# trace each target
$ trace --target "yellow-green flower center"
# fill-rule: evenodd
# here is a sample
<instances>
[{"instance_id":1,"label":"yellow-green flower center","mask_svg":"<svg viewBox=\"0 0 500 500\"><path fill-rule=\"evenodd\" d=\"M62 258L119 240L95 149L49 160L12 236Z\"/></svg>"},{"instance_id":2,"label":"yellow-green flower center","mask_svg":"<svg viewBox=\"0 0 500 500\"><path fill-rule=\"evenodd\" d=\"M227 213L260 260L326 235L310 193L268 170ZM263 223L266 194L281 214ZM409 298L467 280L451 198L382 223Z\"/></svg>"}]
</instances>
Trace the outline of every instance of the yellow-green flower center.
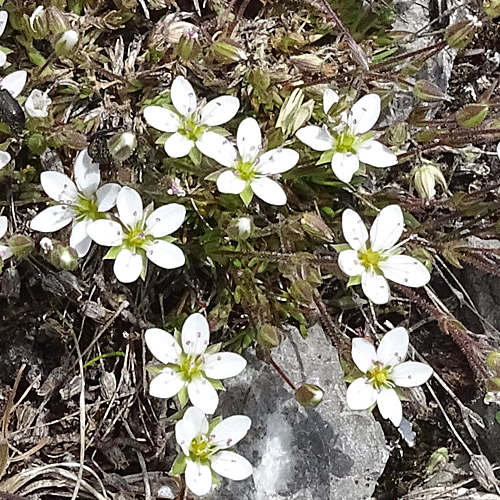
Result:
<instances>
[{"instance_id":1,"label":"yellow-green flower center","mask_svg":"<svg viewBox=\"0 0 500 500\"><path fill-rule=\"evenodd\" d=\"M371 248L366 250L358 250L358 257L361 265L367 270L371 269L378 270L380 261L384 259L379 252L373 251Z\"/></svg>"},{"instance_id":2,"label":"yellow-green flower center","mask_svg":"<svg viewBox=\"0 0 500 500\"><path fill-rule=\"evenodd\" d=\"M76 221L79 221L87 219L95 220L101 217L98 211L97 200L95 196L89 197L79 195L78 202L71 206L71 208L75 214Z\"/></svg>"},{"instance_id":3,"label":"yellow-green flower center","mask_svg":"<svg viewBox=\"0 0 500 500\"><path fill-rule=\"evenodd\" d=\"M181 123L178 132L185 137L193 141L197 141L201 137L202 133L206 130L206 126L199 124L195 118L191 116L184 119Z\"/></svg>"},{"instance_id":4,"label":"yellow-green flower center","mask_svg":"<svg viewBox=\"0 0 500 500\"><path fill-rule=\"evenodd\" d=\"M184 380L189 381L197 376L202 373L203 361L203 357L201 356L193 357L186 355L183 353L179 362L179 371L183 376Z\"/></svg>"},{"instance_id":5,"label":"yellow-green flower center","mask_svg":"<svg viewBox=\"0 0 500 500\"><path fill-rule=\"evenodd\" d=\"M123 242L127 247L136 249L144 247L148 243L152 242L153 238L145 232L144 226L140 225L130 230L125 236Z\"/></svg>"},{"instance_id":6,"label":"yellow-green flower center","mask_svg":"<svg viewBox=\"0 0 500 500\"><path fill-rule=\"evenodd\" d=\"M236 169L239 178L245 181L250 181L256 176L255 163L253 162L245 162L239 159Z\"/></svg>"},{"instance_id":7,"label":"yellow-green flower center","mask_svg":"<svg viewBox=\"0 0 500 500\"><path fill-rule=\"evenodd\" d=\"M377 362L368 370L367 375L369 380L375 389L380 389L386 387L392 387L393 385L389 378L391 367L389 366L383 366L381 363Z\"/></svg>"},{"instance_id":8,"label":"yellow-green flower center","mask_svg":"<svg viewBox=\"0 0 500 500\"><path fill-rule=\"evenodd\" d=\"M217 449L214 443L210 441L206 435L200 435L193 439L190 445L189 450L189 455L192 460L199 461L204 461L208 459L213 453Z\"/></svg>"},{"instance_id":9,"label":"yellow-green flower center","mask_svg":"<svg viewBox=\"0 0 500 500\"><path fill-rule=\"evenodd\" d=\"M335 150L341 153L356 153L355 148L356 139L357 139L355 135L351 133L349 129L347 129L336 137L336 141Z\"/></svg>"}]
</instances>

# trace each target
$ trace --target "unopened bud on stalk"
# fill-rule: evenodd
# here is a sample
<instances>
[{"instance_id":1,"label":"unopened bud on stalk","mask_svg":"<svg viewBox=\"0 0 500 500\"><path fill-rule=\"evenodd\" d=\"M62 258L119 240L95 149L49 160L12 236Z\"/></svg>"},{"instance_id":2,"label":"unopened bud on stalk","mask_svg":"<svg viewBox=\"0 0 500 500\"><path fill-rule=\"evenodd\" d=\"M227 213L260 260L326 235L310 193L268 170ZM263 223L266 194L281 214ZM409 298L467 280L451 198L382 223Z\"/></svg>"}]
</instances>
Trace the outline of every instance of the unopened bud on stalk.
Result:
<instances>
[{"instance_id":1,"label":"unopened bud on stalk","mask_svg":"<svg viewBox=\"0 0 500 500\"><path fill-rule=\"evenodd\" d=\"M302 214L300 221L302 227L307 234L321 241L328 242L333 242L333 234L331 230L328 226L319 215L311 212L306 213Z\"/></svg>"},{"instance_id":2,"label":"unopened bud on stalk","mask_svg":"<svg viewBox=\"0 0 500 500\"><path fill-rule=\"evenodd\" d=\"M48 23L48 27L52 34L60 34L64 33L70 29L70 25L68 20L65 14L55 6L49 6L46 10L46 15Z\"/></svg>"},{"instance_id":3,"label":"unopened bud on stalk","mask_svg":"<svg viewBox=\"0 0 500 500\"><path fill-rule=\"evenodd\" d=\"M483 7L486 14L491 18L495 18L500 16L500 0L484 0L483 3Z\"/></svg>"},{"instance_id":4,"label":"unopened bud on stalk","mask_svg":"<svg viewBox=\"0 0 500 500\"><path fill-rule=\"evenodd\" d=\"M460 125L465 128L471 128L477 126L482 123L488 112L489 108L488 104L480 103L466 105L459 110L456 114L456 119L459 124Z\"/></svg>"},{"instance_id":5,"label":"unopened bud on stalk","mask_svg":"<svg viewBox=\"0 0 500 500\"><path fill-rule=\"evenodd\" d=\"M73 248L67 247L58 242L54 240L52 241L53 247L44 253L44 257L55 267L62 270L71 271L77 268L78 264L78 259L77 252Z\"/></svg>"},{"instance_id":6,"label":"unopened bud on stalk","mask_svg":"<svg viewBox=\"0 0 500 500\"><path fill-rule=\"evenodd\" d=\"M424 80L418 80L415 84L413 91L414 95L418 98L428 102L433 102L445 100L448 100L449 98L437 85L431 82Z\"/></svg>"},{"instance_id":7,"label":"unopened bud on stalk","mask_svg":"<svg viewBox=\"0 0 500 500\"><path fill-rule=\"evenodd\" d=\"M228 225L226 231L230 239L236 241L240 241L248 239L252 234L254 230L253 220L249 217L239 217L231 220Z\"/></svg>"},{"instance_id":8,"label":"unopened bud on stalk","mask_svg":"<svg viewBox=\"0 0 500 500\"><path fill-rule=\"evenodd\" d=\"M211 47L212 54L217 61L224 64L229 64L241 61L242 60L246 60L247 56L242 48L235 43L231 41L226 41L220 40L214 42Z\"/></svg>"},{"instance_id":9,"label":"unopened bud on stalk","mask_svg":"<svg viewBox=\"0 0 500 500\"><path fill-rule=\"evenodd\" d=\"M33 12L29 18L29 22L32 36L36 39L40 40L46 38L49 32L49 25L47 13L44 6L38 6Z\"/></svg>"},{"instance_id":10,"label":"unopened bud on stalk","mask_svg":"<svg viewBox=\"0 0 500 500\"><path fill-rule=\"evenodd\" d=\"M260 328L257 334L257 341L260 347L264 349L270 349L279 346L281 342L281 335L278 329L274 326L270 324L263 324Z\"/></svg>"},{"instance_id":11,"label":"unopened bud on stalk","mask_svg":"<svg viewBox=\"0 0 500 500\"><path fill-rule=\"evenodd\" d=\"M414 169L413 174L413 180L416 191L421 198L429 200L436 195L435 187L437 182L443 189L447 189L446 181L442 173L438 167L429 162L425 162L424 164Z\"/></svg>"},{"instance_id":12,"label":"unopened bud on stalk","mask_svg":"<svg viewBox=\"0 0 500 500\"><path fill-rule=\"evenodd\" d=\"M476 32L476 23L472 20L465 20L456 23L448 27L445 31L445 38L449 46L460 50L466 47L472 40Z\"/></svg>"},{"instance_id":13,"label":"unopened bud on stalk","mask_svg":"<svg viewBox=\"0 0 500 500\"><path fill-rule=\"evenodd\" d=\"M303 104L304 98L304 92L300 89L295 89L289 97L287 97L281 109L276 123L276 127L281 129L284 137L291 136L308 121L312 114L314 105L314 101L310 100Z\"/></svg>"},{"instance_id":14,"label":"unopened bud on stalk","mask_svg":"<svg viewBox=\"0 0 500 500\"><path fill-rule=\"evenodd\" d=\"M120 161L125 161L132 155L135 150L137 146L137 140L135 134L131 132L124 132L122 133L115 134L112 138L108 140L108 147L111 154L115 160Z\"/></svg>"},{"instance_id":15,"label":"unopened bud on stalk","mask_svg":"<svg viewBox=\"0 0 500 500\"><path fill-rule=\"evenodd\" d=\"M26 236L20 234L16 234L8 239L7 245L11 250L13 254L20 259L24 259L28 257L32 252L35 246L34 241L30 238Z\"/></svg>"},{"instance_id":16,"label":"unopened bud on stalk","mask_svg":"<svg viewBox=\"0 0 500 500\"><path fill-rule=\"evenodd\" d=\"M321 403L324 396L324 392L319 386L311 384L305 384L295 391L294 397L302 406L307 407L314 407Z\"/></svg>"},{"instance_id":17,"label":"unopened bud on stalk","mask_svg":"<svg viewBox=\"0 0 500 500\"><path fill-rule=\"evenodd\" d=\"M70 29L63 33L56 43L55 46L55 50L56 54L60 57L67 56L71 53L78 42L79 38L78 33L74 30Z\"/></svg>"}]
</instances>

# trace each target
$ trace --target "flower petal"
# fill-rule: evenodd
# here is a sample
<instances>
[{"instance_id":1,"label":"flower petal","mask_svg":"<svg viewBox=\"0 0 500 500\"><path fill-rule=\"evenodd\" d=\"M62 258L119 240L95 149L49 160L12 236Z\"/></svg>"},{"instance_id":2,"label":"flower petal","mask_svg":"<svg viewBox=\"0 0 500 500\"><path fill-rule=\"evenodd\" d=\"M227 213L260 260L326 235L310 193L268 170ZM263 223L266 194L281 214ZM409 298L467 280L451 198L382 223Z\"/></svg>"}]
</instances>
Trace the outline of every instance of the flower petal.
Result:
<instances>
[{"instance_id":1,"label":"flower petal","mask_svg":"<svg viewBox=\"0 0 500 500\"><path fill-rule=\"evenodd\" d=\"M398 327L391 330L384 335L377 350L377 359L384 365L394 366L403 361L406 357L409 344L409 340L408 331L402 327Z\"/></svg>"},{"instance_id":2,"label":"flower petal","mask_svg":"<svg viewBox=\"0 0 500 500\"><path fill-rule=\"evenodd\" d=\"M328 113L332 106L338 102L339 100L339 96L334 90L330 89L326 89L323 95L323 110L325 114L329 114Z\"/></svg>"},{"instance_id":3,"label":"flower petal","mask_svg":"<svg viewBox=\"0 0 500 500\"><path fill-rule=\"evenodd\" d=\"M296 137L302 142L313 149L317 151L327 151L333 148L333 140L331 135L325 127L321 127L310 125L299 129L296 133Z\"/></svg>"},{"instance_id":4,"label":"flower petal","mask_svg":"<svg viewBox=\"0 0 500 500\"><path fill-rule=\"evenodd\" d=\"M225 167L231 168L236 164L237 158L237 152L235 148L228 139L217 133L210 131L206 131L196 142L196 146L202 154L214 160Z\"/></svg>"},{"instance_id":5,"label":"flower petal","mask_svg":"<svg viewBox=\"0 0 500 500\"><path fill-rule=\"evenodd\" d=\"M257 171L262 174L272 175L282 173L288 171L296 165L299 159L299 153L289 148L276 148L265 153L257 159L256 163Z\"/></svg>"},{"instance_id":6,"label":"flower petal","mask_svg":"<svg viewBox=\"0 0 500 500\"><path fill-rule=\"evenodd\" d=\"M142 256L127 249L122 249L115 260L113 268L116 278L123 283L131 283L137 280L142 272L143 266Z\"/></svg>"},{"instance_id":7,"label":"flower petal","mask_svg":"<svg viewBox=\"0 0 500 500\"><path fill-rule=\"evenodd\" d=\"M241 415L234 415L223 420L215 426L210 435L214 444L219 448L222 449L230 448L238 443L247 433L251 426L251 420L249 417Z\"/></svg>"},{"instance_id":8,"label":"flower petal","mask_svg":"<svg viewBox=\"0 0 500 500\"><path fill-rule=\"evenodd\" d=\"M182 204L173 203L162 206L153 211L146 221L146 232L156 238L160 238L173 233L181 226L184 221L186 213L186 209Z\"/></svg>"},{"instance_id":9,"label":"flower petal","mask_svg":"<svg viewBox=\"0 0 500 500\"><path fill-rule=\"evenodd\" d=\"M375 348L372 342L362 338L356 338L352 340L352 357L354 362L361 372L366 373L373 364L377 361L377 357Z\"/></svg>"},{"instance_id":10,"label":"flower petal","mask_svg":"<svg viewBox=\"0 0 500 500\"><path fill-rule=\"evenodd\" d=\"M163 132L177 132L180 124L179 116L171 110L158 106L147 106L143 112L146 122L152 127Z\"/></svg>"},{"instance_id":11,"label":"flower petal","mask_svg":"<svg viewBox=\"0 0 500 500\"><path fill-rule=\"evenodd\" d=\"M0 169L4 168L11 160L11 156L8 152L2 151L0 151Z\"/></svg>"},{"instance_id":12,"label":"flower petal","mask_svg":"<svg viewBox=\"0 0 500 500\"><path fill-rule=\"evenodd\" d=\"M176 132L168 138L164 144L164 148L167 155L173 158L180 158L184 157L189 154L194 145L194 141L191 140L178 132Z\"/></svg>"},{"instance_id":13,"label":"flower petal","mask_svg":"<svg viewBox=\"0 0 500 500\"><path fill-rule=\"evenodd\" d=\"M185 471L185 479L187 488L196 495L201 496L205 495L210 492L212 485L212 473L210 467L188 459Z\"/></svg>"},{"instance_id":14,"label":"flower petal","mask_svg":"<svg viewBox=\"0 0 500 500\"><path fill-rule=\"evenodd\" d=\"M96 192L100 182L100 177L99 164L94 162L88 153L87 148L78 153L74 165L74 176L76 184L79 190L87 195L87 196L92 195Z\"/></svg>"},{"instance_id":15,"label":"flower petal","mask_svg":"<svg viewBox=\"0 0 500 500\"><path fill-rule=\"evenodd\" d=\"M183 266L185 263L185 256L182 250L177 246L163 240L154 240L151 244L144 248L146 251L147 258L156 265L165 269L174 269Z\"/></svg>"},{"instance_id":16,"label":"flower petal","mask_svg":"<svg viewBox=\"0 0 500 500\"><path fill-rule=\"evenodd\" d=\"M78 195L76 186L70 178L64 174L57 172L49 171L41 172L40 181L43 189L49 197L58 202L71 203L77 200Z\"/></svg>"},{"instance_id":17,"label":"flower petal","mask_svg":"<svg viewBox=\"0 0 500 500\"><path fill-rule=\"evenodd\" d=\"M253 468L250 462L240 455L231 451L222 451L214 455L211 461L211 467L216 473L224 477L237 481L247 479L253 472Z\"/></svg>"},{"instance_id":18,"label":"flower petal","mask_svg":"<svg viewBox=\"0 0 500 500\"><path fill-rule=\"evenodd\" d=\"M171 99L174 106L179 113L184 116L187 116L195 111L197 104L196 95L190 83L183 76L179 76L174 79L171 88Z\"/></svg>"},{"instance_id":19,"label":"flower petal","mask_svg":"<svg viewBox=\"0 0 500 500\"><path fill-rule=\"evenodd\" d=\"M8 12L3 10L1 10L0 13L0 36L2 36L6 27L8 19Z\"/></svg>"},{"instance_id":20,"label":"flower petal","mask_svg":"<svg viewBox=\"0 0 500 500\"><path fill-rule=\"evenodd\" d=\"M88 225L87 229L87 233L93 241L100 245L112 247L120 245L123 241L123 230L121 224L115 221L101 219L95 221Z\"/></svg>"},{"instance_id":21,"label":"flower petal","mask_svg":"<svg viewBox=\"0 0 500 500\"><path fill-rule=\"evenodd\" d=\"M370 230L370 238L372 250L378 252L378 251L391 249L401 237L404 227L404 222L402 210L398 205L389 205L382 209L377 216Z\"/></svg>"},{"instance_id":22,"label":"flower petal","mask_svg":"<svg viewBox=\"0 0 500 500\"><path fill-rule=\"evenodd\" d=\"M112 208L116 205L117 196L122 188L121 186L115 183L109 183L102 186L96 191L97 207L98 212L106 212Z\"/></svg>"},{"instance_id":23,"label":"flower petal","mask_svg":"<svg viewBox=\"0 0 500 500\"><path fill-rule=\"evenodd\" d=\"M364 294L373 302L376 304L385 304L389 302L390 298L390 289L386 279L385 279L383 275L378 275L370 270L369 272L362 273L362 279L361 283Z\"/></svg>"},{"instance_id":24,"label":"flower petal","mask_svg":"<svg viewBox=\"0 0 500 500\"><path fill-rule=\"evenodd\" d=\"M223 379L233 377L239 374L245 369L247 362L243 357L235 353L225 352L220 352L222 353L210 354L205 355L204 359L203 370L208 377L214 379Z\"/></svg>"},{"instance_id":25,"label":"flower petal","mask_svg":"<svg viewBox=\"0 0 500 500\"><path fill-rule=\"evenodd\" d=\"M201 123L208 126L219 126L231 120L236 114L240 105L238 98L230 96L221 96L208 102L200 111Z\"/></svg>"},{"instance_id":26,"label":"flower petal","mask_svg":"<svg viewBox=\"0 0 500 500\"><path fill-rule=\"evenodd\" d=\"M358 251L350 249L340 252L338 259L338 264L340 268L343 272L349 276L359 276L364 272L365 268L360 264L358 256Z\"/></svg>"},{"instance_id":27,"label":"flower petal","mask_svg":"<svg viewBox=\"0 0 500 500\"><path fill-rule=\"evenodd\" d=\"M356 147L359 160L371 166L380 168L389 167L397 164L397 157L391 149L376 140L367 140Z\"/></svg>"},{"instance_id":28,"label":"flower petal","mask_svg":"<svg viewBox=\"0 0 500 500\"><path fill-rule=\"evenodd\" d=\"M366 410L376 403L377 396L377 392L369 382L363 377L361 377L353 381L349 386L346 393L346 401L350 409L355 410Z\"/></svg>"},{"instance_id":29,"label":"flower petal","mask_svg":"<svg viewBox=\"0 0 500 500\"><path fill-rule=\"evenodd\" d=\"M426 285L430 280L430 274L426 267L419 261L411 256L399 255L392 255L387 260L379 262L379 266L386 278L399 284L411 287L420 287Z\"/></svg>"},{"instance_id":30,"label":"flower petal","mask_svg":"<svg viewBox=\"0 0 500 500\"><path fill-rule=\"evenodd\" d=\"M119 215L119 218L122 223L130 228L134 227L139 223L140 223L143 217L143 203L140 194L134 189L127 187L123 187L120 191L117 197L116 203Z\"/></svg>"},{"instance_id":31,"label":"flower petal","mask_svg":"<svg viewBox=\"0 0 500 500\"><path fill-rule=\"evenodd\" d=\"M379 409L380 413L383 418L388 419L397 427L399 427L403 416L402 413L402 405L400 400L397 394L393 389L388 389L384 388L377 394L377 405Z\"/></svg>"},{"instance_id":32,"label":"flower petal","mask_svg":"<svg viewBox=\"0 0 500 500\"><path fill-rule=\"evenodd\" d=\"M185 383L180 374L169 367L167 367L158 375L152 379L149 389L149 394L154 397L163 398L170 398L176 395L184 387Z\"/></svg>"},{"instance_id":33,"label":"flower petal","mask_svg":"<svg viewBox=\"0 0 500 500\"><path fill-rule=\"evenodd\" d=\"M250 186L252 190L257 196L268 204L280 206L286 204L287 200L286 194L282 187L277 182L270 178L266 177L260 177L250 182Z\"/></svg>"},{"instance_id":34,"label":"flower petal","mask_svg":"<svg viewBox=\"0 0 500 500\"><path fill-rule=\"evenodd\" d=\"M176 364L179 360L182 350L175 338L169 333L159 328L151 328L145 331L145 340L146 344L153 356L161 362L165 364L171 363Z\"/></svg>"},{"instance_id":35,"label":"flower petal","mask_svg":"<svg viewBox=\"0 0 500 500\"><path fill-rule=\"evenodd\" d=\"M205 317L199 313L193 313L185 321L182 328L181 340L183 349L185 353L191 356L203 355L209 343L210 337L209 325Z\"/></svg>"},{"instance_id":36,"label":"flower petal","mask_svg":"<svg viewBox=\"0 0 500 500\"><path fill-rule=\"evenodd\" d=\"M210 415L214 413L218 405L219 399L216 390L208 380L200 376L190 382L187 387L189 398L192 404L204 412L205 414Z\"/></svg>"},{"instance_id":37,"label":"flower petal","mask_svg":"<svg viewBox=\"0 0 500 500\"><path fill-rule=\"evenodd\" d=\"M8 229L8 218L5 216L0 216L0 238L3 238L5 235Z\"/></svg>"},{"instance_id":38,"label":"flower petal","mask_svg":"<svg viewBox=\"0 0 500 500\"><path fill-rule=\"evenodd\" d=\"M177 443L180 445L184 453L189 457L189 448L192 440L199 436L207 433L209 429L209 424L205 415L199 408L193 407L189 407L184 414L183 418L175 424L175 434Z\"/></svg>"},{"instance_id":39,"label":"flower petal","mask_svg":"<svg viewBox=\"0 0 500 500\"><path fill-rule=\"evenodd\" d=\"M13 254L12 250L7 246L5 245L0 245L0 257L2 260L3 261L9 259Z\"/></svg>"},{"instance_id":40,"label":"flower petal","mask_svg":"<svg viewBox=\"0 0 500 500\"><path fill-rule=\"evenodd\" d=\"M354 250L358 250L364 247L366 242L368 239L368 233L365 225L360 216L356 212L351 209L345 209L342 215L342 228L344 236L347 242Z\"/></svg>"},{"instance_id":41,"label":"flower petal","mask_svg":"<svg viewBox=\"0 0 500 500\"><path fill-rule=\"evenodd\" d=\"M15 99L19 96L23 89L26 83L27 79L27 72L23 70L19 71L15 71L6 76L0 80L0 88L8 91Z\"/></svg>"},{"instance_id":42,"label":"flower petal","mask_svg":"<svg viewBox=\"0 0 500 500\"><path fill-rule=\"evenodd\" d=\"M397 365L392 369L391 378L399 387L417 387L427 382L432 375L433 371L429 365L419 362L409 361Z\"/></svg>"},{"instance_id":43,"label":"flower petal","mask_svg":"<svg viewBox=\"0 0 500 500\"><path fill-rule=\"evenodd\" d=\"M331 162L331 166L334 173L340 181L347 183L351 181L353 176L359 169L359 161L358 157L354 154L349 152L347 153L340 153L338 152L333 155Z\"/></svg>"},{"instance_id":44,"label":"flower petal","mask_svg":"<svg viewBox=\"0 0 500 500\"><path fill-rule=\"evenodd\" d=\"M244 162L248 162L253 161L261 149L262 143L262 137L260 127L257 121L253 118L245 118L240 124L237 131L237 145L240 156Z\"/></svg>"},{"instance_id":45,"label":"flower petal","mask_svg":"<svg viewBox=\"0 0 500 500\"><path fill-rule=\"evenodd\" d=\"M375 94L369 94L364 96L355 103L351 109L348 119L350 126L354 133L358 134L362 134L372 129L379 117L381 106L381 101L379 96Z\"/></svg>"},{"instance_id":46,"label":"flower petal","mask_svg":"<svg viewBox=\"0 0 500 500\"><path fill-rule=\"evenodd\" d=\"M1 51L0 52L0 67L2 67L6 64L7 60L7 56L5 52Z\"/></svg>"},{"instance_id":47,"label":"flower petal","mask_svg":"<svg viewBox=\"0 0 500 500\"><path fill-rule=\"evenodd\" d=\"M234 194L240 194L244 190L247 182L241 179L231 170L226 170L219 175L217 179L217 185L218 189L221 193Z\"/></svg>"},{"instance_id":48,"label":"flower petal","mask_svg":"<svg viewBox=\"0 0 500 500\"><path fill-rule=\"evenodd\" d=\"M75 224L72 229L70 239L70 247L76 250L78 257L84 257L88 252L92 243L92 239L88 236L87 229L92 220L86 219Z\"/></svg>"},{"instance_id":49,"label":"flower petal","mask_svg":"<svg viewBox=\"0 0 500 500\"><path fill-rule=\"evenodd\" d=\"M30 227L33 230L41 232L54 232L68 225L73 219L73 215L67 206L61 205L48 207L31 220Z\"/></svg>"}]
</instances>

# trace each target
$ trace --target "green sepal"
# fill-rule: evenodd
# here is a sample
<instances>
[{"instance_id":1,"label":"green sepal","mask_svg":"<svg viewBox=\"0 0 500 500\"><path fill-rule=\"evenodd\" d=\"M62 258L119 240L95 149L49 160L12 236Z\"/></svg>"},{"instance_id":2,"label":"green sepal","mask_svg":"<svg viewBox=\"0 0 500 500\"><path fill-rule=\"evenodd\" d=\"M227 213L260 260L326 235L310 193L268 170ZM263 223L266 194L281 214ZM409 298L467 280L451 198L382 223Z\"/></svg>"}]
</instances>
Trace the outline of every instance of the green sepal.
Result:
<instances>
[{"instance_id":1,"label":"green sepal","mask_svg":"<svg viewBox=\"0 0 500 500\"><path fill-rule=\"evenodd\" d=\"M144 282L146 277L147 271L148 261L146 255L147 254L143 251L139 251L136 253L140 254L142 261L142 268L141 272L140 277Z\"/></svg>"},{"instance_id":2,"label":"green sepal","mask_svg":"<svg viewBox=\"0 0 500 500\"><path fill-rule=\"evenodd\" d=\"M345 250L347 250L351 249L350 245L346 243L341 243L343 244L339 244L333 245L333 247L335 250L335 251L339 253Z\"/></svg>"},{"instance_id":3,"label":"green sepal","mask_svg":"<svg viewBox=\"0 0 500 500\"><path fill-rule=\"evenodd\" d=\"M172 135L174 135L171 133L163 133L156 139L155 144L158 145L164 145L168 138Z\"/></svg>"},{"instance_id":4,"label":"green sepal","mask_svg":"<svg viewBox=\"0 0 500 500\"><path fill-rule=\"evenodd\" d=\"M197 147L193 147L190 151L188 155L188 156L193 163L195 167L200 167L202 159L202 154L198 149Z\"/></svg>"},{"instance_id":5,"label":"green sepal","mask_svg":"<svg viewBox=\"0 0 500 500\"><path fill-rule=\"evenodd\" d=\"M169 473L171 475L177 476L181 474L185 471L187 463L187 458L185 454L184 453L180 453L176 458L173 464Z\"/></svg>"},{"instance_id":6,"label":"green sepal","mask_svg":"<svg viewBox=\"0 0 500 500\"><path fill-rule=\"evenodd\" d=\"M222 416L218 416L209 422L209 429L207 433L207 435L210 435L213 430L217 424L218 425L223 419Z\"/></svg>"},{"instance_id":7,"label":"green sepal","mask_svg":"<svg viewBox=\"0 0 500 500\"><path fill-rule=\"evenodd\" d=\"M362 135L357 139L356 143L359 144L363 142L367 141L373 138L378 133L375 131L368 131Z\"/></svg>"},{"instance_id":8,"label":"green sepal","mask_svg":"<svg viewBox=\"0 0 500 500\"><path fill-rule=\"evenodd\" d=\"M336 152L335 149L330 149L330 150L323 152L320 157L316 163L316 165L320 165L328 163L331 163L333 156Z\"/></svg>"},{"instance_id":9,"label":"green sepal","mask_svg":"<svg viewBox=\"0 0 500 500\"><path fill-rule=\"evenodd\" d=\"M211 469L212 477L212 484L219 488L220 485L220 479L218 475Z\"/></svg>"},{"instance_id":10,"label":"green sepal","mask_svg":"<svg viewBox=\"0 0 500 500\"><path fill-rule=\"evenodd\" d=\"M119 246L111 247L108 251L103 258L104 259L115 260L118 255L123 248L123 244Z\"/></svg>"},{"instance_id":11,"label":"green sepal","mask_svg":"<svg viewBox=\"0 0 500 500\"><path fill-rule=\"evenodd\" d=\"M208 346L205 352L207 354L215 354L221 351L222 344L220 341L219 343L213 344Z\"/></svg>"},{"instance_id":12,"label":"green sepal","mask_svg":"<svg viewBox=\"0 0 500 500\"><path fill-rule=\"evenodd\" d=\"M169 365L163 364L155 364L157 365L152 365L146 366L146 370L156 376L162 373L162 371Z\"/></svg>"},{"instance_id":13,"label":"green sepal","mask_svg":"<svg viewBox=\"0 0 500 500\"><path fill-rule=\"evenodd\" d=\"M206 378L216 390L223 391L225 391L225 388L220 380L211 379L207 377Z\"/></svg>"},{"instance_id":14,"label":"green sepal","mask_svg":"<svg viewBox=\"0 0 500 500\"><path fill-rule=\"evenodd\" d=\"M186 385L182 387L182 388L177 395L181 409L185 407L189 399L187 387Z\"/></svg>"},{"instance_id":15,"label":"green sepal","mask_svg":"<svg viewBox=\"0 0 500 500\"><path fill-rule=\"evenodd\" d=\"M252 200L253 196L253 192L251 188L249 183L248 182L244 189L240 194L240 197L245 205L246 206L248 207Z\"/></svg>"},{"instance_id":16,"label":"green sepal","mask_svg":"<svg viewBox=\"0 0 500 500\"><path fill-rule=\"evenodd\" d=\"M348 283L347 282L347 287L358 285L361 283L361 275L357 275L359 276L354 276L350 277Z\"/></svg>"},{"instance_id":17,"label":"green sepal","mask_svg":"<svg viewBox=\"0 0 500 500\"><path fill-rule=\"evenodd\" d=\"M181 344L182 346L182 340L181 331L177 329L176 328L173 334L174 338L180 346Z\"/></svg>"}]
</instances>

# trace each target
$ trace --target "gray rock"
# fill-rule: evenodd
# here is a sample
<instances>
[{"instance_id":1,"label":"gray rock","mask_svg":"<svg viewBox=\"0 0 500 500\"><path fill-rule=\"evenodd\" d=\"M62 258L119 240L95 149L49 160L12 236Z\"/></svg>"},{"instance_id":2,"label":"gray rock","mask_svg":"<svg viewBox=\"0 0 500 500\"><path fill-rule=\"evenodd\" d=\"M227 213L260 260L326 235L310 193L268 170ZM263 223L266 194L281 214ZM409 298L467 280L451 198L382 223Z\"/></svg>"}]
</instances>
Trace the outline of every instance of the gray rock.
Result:
<instances>
[{"instance_id":1,"label":"gray rock","mask_svg":"<svg viewBox=\"0 0 500 500\"><path fill-rule=\"evenodd\" d=\"M227 392L222 395L219 411L224 417L234 414L248 414L253 423L248 435L235 448L254 464L254 475L247 480L238 482L224 479L220 490L212 494L211 499L224 500L365 500L370 498L389 456L382 428L369 412L353 412L346 406L343 376L336 351L318 325L309 330L308 339L303 339L296 329L288 329L286 338L280 347L273 351L273 358L297 387L306 382L319 385L326 393L323 402L315 408L305 409L294 400L292 391L272 367L249 355L247 369L239 376L226 382Z\"/></svg>"}]
</instances>

